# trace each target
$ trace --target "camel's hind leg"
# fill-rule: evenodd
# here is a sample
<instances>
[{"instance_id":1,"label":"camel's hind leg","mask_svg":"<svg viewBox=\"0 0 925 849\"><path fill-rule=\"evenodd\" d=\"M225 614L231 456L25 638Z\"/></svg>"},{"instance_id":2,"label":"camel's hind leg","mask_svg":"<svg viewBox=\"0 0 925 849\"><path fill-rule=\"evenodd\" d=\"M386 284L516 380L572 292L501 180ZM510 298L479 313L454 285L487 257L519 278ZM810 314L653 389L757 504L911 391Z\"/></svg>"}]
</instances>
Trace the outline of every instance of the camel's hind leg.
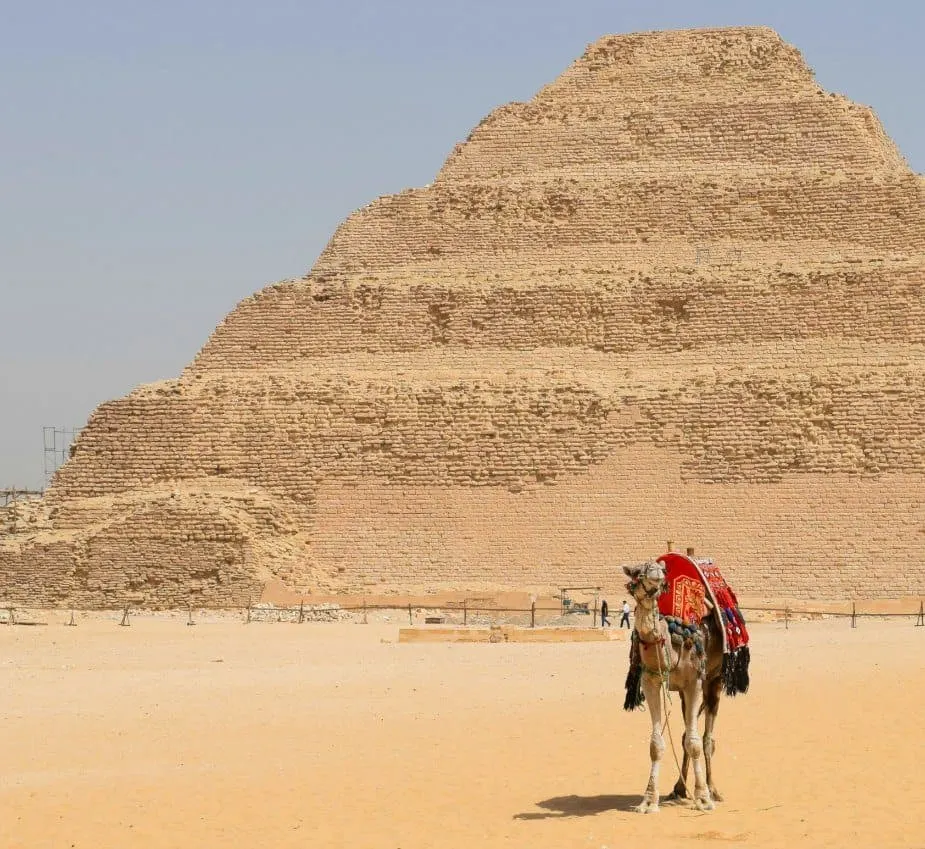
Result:
<instances>
[{"instance_id":1,"label":"camel's hind leg","mask_svg":"<svg viewBox=\"0 0 925 849\"><path fill-rule=\"evenodd\" d=\"M649 781L642 802L634 808L641 813L650 813L657 812L659 808L659 800L658 783L660 763L665 747L661 732L662 718L661 683L659 679L649 674L643 674L642 681L642 687L649 710L652 724L652 729L650 743L650 754L651 764Z\"/></svg>"},{"instance_id":2,"label":"camel's hind leg","mask_svg":"<svg viewBox=\"0 0 925 849\"><path fill-rule=\"evenodd\" d=\"M703 746L706 770L706 781L711 796L714 801L723 801L721 794L717 790L713 781L712 768L712 759L715 749L715 740L713 734L714 725L718 711L720 699L722 692L722 678L718 676L705 683L704 692L705 714L705 725L703 741Z\"/></svg>"},{"instance_id":3,"label":"camel's hind leg","mask_svg":"<svg viewBox=\"0 0 925 849\"><path fill-rule=\"evenodd\" d=\"M687 781L690 759L687 750L687 736L685 731L682 737L682 748L683 752L682 763L680 769L680 773L669 799L685 799L690 798ZM685 696L682 690L679 694L681 703L682 715L686 717L687 713L686 708Z\"/></svg>"},{"instance_id":4,"label":"camel's hind leg","mask_svg":"<svg viewBox=\"0 0 925 849\"><path fill-rule=\"evenodd\" d=\"M703 696L701 683L698 679L696 686L688 688L688 697L685 701L685 721L686 731L684 741L685 752L690 758L693 766L694 780L693 800L696 807L704 811L713 809L713 804L705 778L703 751L703 743L700 736L698 726L698 717Z\"/></svg>"}]
</instances>

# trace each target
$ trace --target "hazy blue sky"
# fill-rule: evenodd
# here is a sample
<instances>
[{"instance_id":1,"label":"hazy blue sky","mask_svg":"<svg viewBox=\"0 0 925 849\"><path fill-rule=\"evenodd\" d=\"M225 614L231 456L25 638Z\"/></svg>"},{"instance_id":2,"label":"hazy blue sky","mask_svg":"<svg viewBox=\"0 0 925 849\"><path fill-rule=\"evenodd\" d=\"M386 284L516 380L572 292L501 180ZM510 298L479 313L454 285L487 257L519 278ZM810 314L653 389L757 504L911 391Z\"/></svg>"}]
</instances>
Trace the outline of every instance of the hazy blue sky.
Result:
<instances>
[{"instance_id":1,"label":"hazy blue sky","mask_svg":"<svg viewBox=\"0 0 925 849\"><path fill-rule=\"evenodd\" d=\"M136 384L177 375L236 302L268 282L305 273L345 215L379 195L430 182L448 152L493 106L529 97L604 33L696 26L769 24L803 51L822 86L873 106L915 170L925 171L925 111L923 107L925 4L914 2L687 0L628 2L593 0L324 0L240 2L233 0L37 0L0 4L0 485L42 485L42 425L82 425L98 402L125 394Z\"/></svg>"}]
</instances>

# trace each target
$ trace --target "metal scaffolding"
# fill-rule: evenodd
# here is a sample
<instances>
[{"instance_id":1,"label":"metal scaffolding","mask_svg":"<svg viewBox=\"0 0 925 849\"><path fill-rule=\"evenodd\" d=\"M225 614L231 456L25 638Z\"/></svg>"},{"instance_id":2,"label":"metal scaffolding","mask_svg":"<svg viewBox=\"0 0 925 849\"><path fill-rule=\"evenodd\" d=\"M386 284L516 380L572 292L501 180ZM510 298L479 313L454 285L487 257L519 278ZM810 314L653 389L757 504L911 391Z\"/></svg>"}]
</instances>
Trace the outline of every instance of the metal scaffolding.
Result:
<instances>
[{"instance_id":1,"label":"metal scaffolding","mask_svg":"<svg viewBox=\"0 0 925 849\"><path fill-rule=\"evenodd\" d=\"M44 452L44 487L48 487L57 470L66 462L70 455L72 445L81 429L50 426L44 426L43 430Z\"/></svg>"},{"instance_id":2,"label":"metal scaffolding","mask_svg":"<svg viewBox=\"0 0 925 849\"><path fill-rule=\"evenodd\" d=\"M5 507L14 501L38 498L42 495L41 491L15 487L11 487L4 489L0 489L0 507Z\"/></svg>"}]
</instances>

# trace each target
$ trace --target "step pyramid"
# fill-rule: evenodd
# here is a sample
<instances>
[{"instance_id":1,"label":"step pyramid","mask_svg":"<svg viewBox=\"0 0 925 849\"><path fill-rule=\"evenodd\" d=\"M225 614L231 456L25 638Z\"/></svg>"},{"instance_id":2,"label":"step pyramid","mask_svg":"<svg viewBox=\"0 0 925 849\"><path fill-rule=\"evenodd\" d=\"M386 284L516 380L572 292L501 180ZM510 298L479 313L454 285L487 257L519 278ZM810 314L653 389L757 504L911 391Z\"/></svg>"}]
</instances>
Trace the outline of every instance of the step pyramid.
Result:
<instances>
[{"instance_id":1,"label":"step pyramid","mask_svg":"<svg viewBox=\"0 0 925 849\"><path fill-rule=\"evenodd\" d=\"M925 180L911 171L871 110L821 89L799 52L767 27L641 33L603 37L530 101L496 108L453 150L432 184L378 199L345 220L306 277L274 284L243 301L224 319L180 378L149 385L97 408L42 502L8 509L0 522L0 597L37 603L235 604L256 597L271 580L301 593L532 589L587 583L620 591L620 563L660 553L669 538L714 555L740 594L795 598L894 597L925 593L925 572L918 555L925 522ZM883 561L904 564L884 581Z\"/></svg>"}]
</instances>

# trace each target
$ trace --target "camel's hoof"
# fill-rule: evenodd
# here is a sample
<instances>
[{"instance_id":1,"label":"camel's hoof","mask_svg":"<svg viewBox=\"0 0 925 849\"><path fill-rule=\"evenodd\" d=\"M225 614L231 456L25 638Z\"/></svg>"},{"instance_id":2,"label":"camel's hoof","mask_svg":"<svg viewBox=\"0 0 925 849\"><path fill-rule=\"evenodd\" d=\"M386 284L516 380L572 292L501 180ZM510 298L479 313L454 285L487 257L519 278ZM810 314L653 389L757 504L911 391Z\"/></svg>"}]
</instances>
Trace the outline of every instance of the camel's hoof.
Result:
<instances>
[{"instance_id":1,"label":"camel's hoof","mask_svg":"<svg viewBox=\"0 0 925 849\"><path fill-rule=\"evenodd\" d=\"M658 802L645 799L633 809L633 810L639 813L657 813L659 809Z\"/></svg>"},{"instance_id":2,"label":"camel's hoof","mask_svg":"<svg viewBox=\"0 0 925 849\"><path fill-rule=\"evenodd\" d=\"M711 797L714 802L723 802L724 800L722 796L715 788L711 787L710 792Z\"/></svg>"},{"instance_id":3,"label":"camel's hoof","mask_svg":"<svg viewBox=\"0 0 925 849\"><path fill-rule=\"evenodd\" d=\"M669 800L676 801L685 800L690 798L685 785L676 785L671 794L666 798Z\"/></svg>"},{"instance_id":4,"label":"camel's hoof","mask_svg":"<svg viewBox=\"0 0 925 849\"><path fill-rule=\"evenodd\" d=\"M694 804L697 809L704 812L711 811L715 808L712 800L708 795L707 797L695 798Z\"/></svg>"}]
</instances>

